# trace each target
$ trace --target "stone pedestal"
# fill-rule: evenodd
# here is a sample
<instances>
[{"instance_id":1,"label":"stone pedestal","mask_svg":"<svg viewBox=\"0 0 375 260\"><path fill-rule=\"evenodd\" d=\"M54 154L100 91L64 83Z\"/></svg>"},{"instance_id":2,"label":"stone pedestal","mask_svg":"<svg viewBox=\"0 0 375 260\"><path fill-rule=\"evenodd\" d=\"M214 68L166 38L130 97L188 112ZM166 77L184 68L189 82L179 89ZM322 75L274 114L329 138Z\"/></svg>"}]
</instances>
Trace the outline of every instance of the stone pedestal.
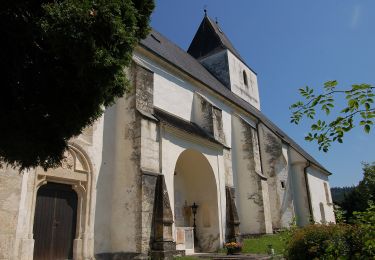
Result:
<instances>
[{"instance_id":1,"label":"stone pedestal","mask_svg":"<svg viewBox=\"0 0 375 260\"><path fill-rule=\"evenodd\" d=\"M226 217L227 221L226 228L226 242L241 242L241 236L239 228L240 223L234 198L235 191L234 188L230 187L226 187Z\"/></svg>"},{"instance_id":2,"label":"stone pedestal","mask_svg":"<svg viewBox=\"0 0 375 260\"><path fill-rule=\"evenodd\" d=\"M166 188L164 177L163 175L158 175L157 180L155 193L154 216L153 227L154 233L154 237L152 245L151 255L151 259L155 260L168 259L172 260L174 256L182 255L182 253L176 250L176 244L173 240L172 228L173 220L173 216L170 204L168 192Z\"/></svg>"}]
</instances>

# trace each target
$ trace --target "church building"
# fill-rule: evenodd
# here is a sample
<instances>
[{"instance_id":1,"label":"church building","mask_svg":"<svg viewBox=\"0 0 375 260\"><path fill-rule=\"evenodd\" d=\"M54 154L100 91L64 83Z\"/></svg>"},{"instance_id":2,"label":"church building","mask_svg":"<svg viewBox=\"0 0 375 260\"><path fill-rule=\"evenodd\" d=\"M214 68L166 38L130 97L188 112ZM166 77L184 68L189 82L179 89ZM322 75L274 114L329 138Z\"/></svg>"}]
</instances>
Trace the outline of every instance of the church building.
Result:
<instances>
[{"instance_id":1,"label":"church building","mask_svg":"<svg viewBox=\"0 0 375 260\"><path fill-rule=\"evenodd\" d=\"M0 168L0 259L41 260L68 259L82 260L95 259L173 259L174 255L216 251L229 241L239 241L245 236L255 234L269 234L288 227L294 220L299 227L314 221L320 223L335 222L328 178L331 173L305 151L261 112L257 75L247 64L215 21L205 15L187 51L182 49L153 29L134 51L132 65L124 70L131 82L131 89L111 107L107 108L104 115L80 135L72 139L60 168L45 170L38 168L18 173L17 169Z\"/></svg>"}]
</instances>

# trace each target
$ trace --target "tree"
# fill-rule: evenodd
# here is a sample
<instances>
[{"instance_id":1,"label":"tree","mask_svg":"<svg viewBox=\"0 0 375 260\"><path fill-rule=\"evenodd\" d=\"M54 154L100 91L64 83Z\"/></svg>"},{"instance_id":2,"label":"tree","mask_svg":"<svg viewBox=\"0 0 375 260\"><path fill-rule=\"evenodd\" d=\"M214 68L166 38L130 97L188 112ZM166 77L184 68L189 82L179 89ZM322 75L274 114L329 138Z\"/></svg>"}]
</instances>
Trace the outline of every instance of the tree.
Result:
<instances>
[{"instance_id":1,"label":"tree","mask_svg":"<svg viewBox=\"0 0 375 260\"><path fill-rule=\"evenodd\" d=\"M39 166L46 168L59 166L69 139L80 134L82 130L101 116L105 107L113 104L115 98L122 96L128 85L123 69L130 64L132 52L139 40L147 36L149 29L149 18L154 7L153 0L72 0L40 1L16 0L3 2L0 11L0 33L2 37L0 44L0 159L3 163L22 169Z\"/></svg>"},{"instance_id":2,"label":"tree","mask_svg":"<svg viewBox=\"0 0 375 260\"><path fill-rule=\"evenodd\" d=\"M299 124L303 117L314 119L316 114L316 110L322 110L328 117L335 106L335 98L339 95L344 95L347 104L340 110L336 114L332 120L316 120L311 126L311 130L305 138L308 141L317 141L320 150L327 152L332 142L336 142L343 143L344 134L353 129L358 124L363 127L365 132L369 133L374 122L375 114L375 109L373 106L375 94L373 92L375 87L368 84L355 84L347 89L339 89L337 86L337 81L329 81L324 84L324 88L323 92L319 94L315 94L314 89L307 87L299 89L300 94L304 99L304 101L299 101L291 105L290 109L292 110L291 123Z\"/></svg>"},{"instance_id":3,"label":"tree","mask_svg":"<svg viewBox=\"0 0 375 260\"><path fill-rule=\"evenodd\" d=\"M362 163L363 167L363 178L355 188L349 193L345 194L344 199L340 204L340 205L345 212L346 217L347 221L351 220L355 211L359 212L363 212L367 210L372 203L375 202L375 162L371 163Z\"/></svg>"},{"instance_id":4,"label":"tree","mask_svg":"<svg viewBox=\"0 0 375 260\"><path fill-rule=\"evenodd\" d=\"M333 203L337 204L341 204L341 203L344 199L345 198L345 194L352 192L355 187L353 186L349 187L332 187L331 190L331 194L333 202Z\"/></svg>"}]
</instances>

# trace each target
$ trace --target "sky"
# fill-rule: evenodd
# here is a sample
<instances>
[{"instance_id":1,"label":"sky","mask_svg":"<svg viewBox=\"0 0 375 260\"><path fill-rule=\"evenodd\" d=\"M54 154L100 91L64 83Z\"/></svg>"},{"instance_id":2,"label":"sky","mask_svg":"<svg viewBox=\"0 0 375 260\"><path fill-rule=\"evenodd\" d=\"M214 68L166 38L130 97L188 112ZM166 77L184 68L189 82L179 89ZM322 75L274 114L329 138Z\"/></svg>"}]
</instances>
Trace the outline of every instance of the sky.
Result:
<instances>
[{"instance_id":1,"label":"sky","mask_svg":"<svg viewBox=\"0 0 375 260\"><path fill-rule=\"evenodd\" d=\"M313 87L318 90L322 88L324 82L331 80L338 80L340 88L344 89L353 84L364 83L375 85L375 0L316 0L312 1L302 0L237 0L233 1L221 0L192 0L188 1L172 0L156 0L156 7L151 19L151 26L182 48L187 49L204 15L205 6L209 16L217 19L221 28L250 67L257 72L261 103L261 111L297 142L333 174L330 178L330 187L339 187L357 185L362 178L362 162L375 162L375 130L366 135L363 130L358 128L347 134L343 144L333 144L328 153L319 151L317 144L305 141L304 137L309 131L309 121L296 126L290 123L290 114L289 106L300 99L298 89L305 86ZM342 102L337 102L337 108L345 104Z\"/></svg>"}]
</instances>

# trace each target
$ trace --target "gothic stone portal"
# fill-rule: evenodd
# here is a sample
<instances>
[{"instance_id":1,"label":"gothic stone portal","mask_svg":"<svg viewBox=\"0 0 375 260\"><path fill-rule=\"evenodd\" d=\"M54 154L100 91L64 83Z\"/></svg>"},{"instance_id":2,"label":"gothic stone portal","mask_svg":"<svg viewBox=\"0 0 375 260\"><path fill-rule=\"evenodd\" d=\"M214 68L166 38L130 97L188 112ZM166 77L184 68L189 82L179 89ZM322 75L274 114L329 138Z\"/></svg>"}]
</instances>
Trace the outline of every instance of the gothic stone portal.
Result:
<instances>
[{"instance_id":1,"label":"gothic stone portal","mask_svg":"<svg viewBox=\"0 0 375 260\"><path fill-rule=\"evenodd\" d=\"M39 188L37 196L34 225L34 237L35 241L34 256L34 260L65 259L73 259L73 241L75 237L76 230L77 208L77 195L70 185L53 183L49 183Z\"/></svg>"}]
</instances>

